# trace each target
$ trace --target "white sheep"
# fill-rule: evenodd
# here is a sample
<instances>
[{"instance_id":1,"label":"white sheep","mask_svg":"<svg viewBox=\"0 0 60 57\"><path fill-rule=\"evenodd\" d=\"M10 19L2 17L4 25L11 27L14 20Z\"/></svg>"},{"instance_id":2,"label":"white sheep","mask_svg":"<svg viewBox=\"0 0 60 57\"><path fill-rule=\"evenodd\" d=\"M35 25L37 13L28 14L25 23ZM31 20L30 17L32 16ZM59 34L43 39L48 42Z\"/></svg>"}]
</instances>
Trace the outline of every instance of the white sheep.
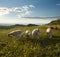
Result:
<instances>
[{"instance_id":1,"label":"white sheep","mask_svg":"<svg viewBox=\"0 0 60 57\"><path fill-rule=\"evenodd\" d=\"M29 30L26 30L25 33L25 34L28 38L31 34Z\"/></svg>"},{"instance_id":2,"label":"white sheep","mask_svg":"<svg viewBox=\"0 0 60 57\"><path fill-rule=\"evenodd\" d=\"M50 27L46 29L47 34L51 37L49 38L52 38L52 28Z\"/></svg>"},{"instance_id":3,"label":"white sheep","mask_svg":"<svg viewBox=\"0 0 60 57\"><path fill-rule=\"evenodd\" d=\"M13 31L12 30L9 34L8 32L8 36L12 37L13 36L22 37L23 35L21 30L17 30Z\"/></svg>"},{"instance_id":4,"label":"white sheep","mask_svg":"<svg viewBox=\"0 0 60 57\"><path fill-rule=\"evenodd\" d=\"M32 31L32 35L34 38L39 37L40 37L40 32L38 28L37 28Z\"/></svg>"}]
</instances>

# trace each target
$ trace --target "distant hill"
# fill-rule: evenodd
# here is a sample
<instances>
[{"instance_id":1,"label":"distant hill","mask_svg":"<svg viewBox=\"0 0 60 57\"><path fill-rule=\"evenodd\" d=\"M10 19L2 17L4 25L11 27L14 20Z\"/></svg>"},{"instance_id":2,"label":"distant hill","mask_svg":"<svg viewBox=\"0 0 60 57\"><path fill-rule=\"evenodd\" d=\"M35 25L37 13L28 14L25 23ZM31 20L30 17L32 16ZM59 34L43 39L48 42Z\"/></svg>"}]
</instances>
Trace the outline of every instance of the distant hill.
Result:
<instances>
[{"instance_id":1,"label":"distant hill","mask_svg":"<svg viewBox=\"0 0 60 57\"><path fill-rule=\"evenodd\" d=\"M26 26L22 24L14 24L16 25L11 25L15 27L16 26Z\"/></svg>"},{"instance_id":2,"label":"distant hill","mask_svg":"<svg viewBox=\"0 0 60 57\"><path fill-rule=\"evenodd\" d=\"M0 29L8 29L13 28L19 26L25 27L28 26L37 26L39 25L33 24L24 25L22 24L16 24L14 25L7 26L3 25L5 26L1 25L0 24Z\"/></svg>"},{"instance_id":3,"label":"distant hill","mask_svg":"<svg viewBox=\"0 0 60 57\"><path fill-rule=\"evenodd\" d=\"M48 22L48 25L60 25L60 19L58 19L53 21L52 20L49 24Z\"/></svg>"},{"instance_id":4,"label":"distant hill","mask_svg":"<svg viewBox=\"0 0 60 57\"><path fill-rule=\"evenodd\" d=\"M0 29L8 29L13 28L13 26L0 26Z\"/></svg>"},{"instance_id":5,"label":"distant hill","mask_svg":"<svg viewBox=\"0 0 60 57\"><path fill-rule=\"evenodd\" d=\"M37 26L39 25L33 24L29 24L26 26Z\"/></svg>"}]
</instances>

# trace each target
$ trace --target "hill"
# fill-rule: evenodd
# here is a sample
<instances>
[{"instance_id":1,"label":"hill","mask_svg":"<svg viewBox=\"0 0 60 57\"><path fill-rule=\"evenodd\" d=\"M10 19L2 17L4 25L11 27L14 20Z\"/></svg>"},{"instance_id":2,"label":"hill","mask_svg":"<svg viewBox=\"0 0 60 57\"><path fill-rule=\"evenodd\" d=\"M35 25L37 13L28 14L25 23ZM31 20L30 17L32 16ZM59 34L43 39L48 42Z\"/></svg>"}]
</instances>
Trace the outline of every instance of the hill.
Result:
<instances>
[{"instance_id":1,"label":"hill","mask_svg":"<svg viewBox=\"0 0 60 57\"><path fill-rule=\"evenodd\" d=\"M48 25L60 25L60 19L56 19L58 20L51 21Z\"/></svg>"},{"instance_id":2,"label":"hill","mask_svg":"<svg viewBox=\"0 0 60 57\"><path fill-rule=\"evenodd\" d=\"M39 25L33 24L29 24L26 26L37 26Z\"/></svg>"}]
</instances>

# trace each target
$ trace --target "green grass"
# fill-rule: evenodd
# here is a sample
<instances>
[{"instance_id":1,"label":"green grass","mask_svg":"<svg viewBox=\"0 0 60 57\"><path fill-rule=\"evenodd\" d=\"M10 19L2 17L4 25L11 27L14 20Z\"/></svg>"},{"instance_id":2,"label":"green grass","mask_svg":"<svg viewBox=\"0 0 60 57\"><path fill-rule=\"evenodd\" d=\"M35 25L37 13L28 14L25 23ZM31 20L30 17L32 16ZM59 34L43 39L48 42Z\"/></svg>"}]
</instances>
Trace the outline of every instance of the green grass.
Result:
<instances>
[{"instance_id":1,"label":"green grass","mask_svg":"<svg viewBox=\"0 0 60 57\"><path fill-rule=\"evenodd\" d=\"M53 38L49 38L46 34L46 28L50 26L48 25L46 26L37 26L25 27L19 26L21 27L17 26L13 28L7 29L0 29L0 57L60 57L60 31L56 30L53 30ZM40 38L33 38L32 36L28 37L26 37L24 33L28 28L31 32L34 28L39 28L39 29L41 32ZM23 38L13 37L12 38L7 36L7 35L10 31L14 31L12 30L22 30L22 31L24 35L24 37ZM57 25L51 25L55 27ZM60 28L60 25L58 25L59 26Z\"/></svg>"}]
</instances>

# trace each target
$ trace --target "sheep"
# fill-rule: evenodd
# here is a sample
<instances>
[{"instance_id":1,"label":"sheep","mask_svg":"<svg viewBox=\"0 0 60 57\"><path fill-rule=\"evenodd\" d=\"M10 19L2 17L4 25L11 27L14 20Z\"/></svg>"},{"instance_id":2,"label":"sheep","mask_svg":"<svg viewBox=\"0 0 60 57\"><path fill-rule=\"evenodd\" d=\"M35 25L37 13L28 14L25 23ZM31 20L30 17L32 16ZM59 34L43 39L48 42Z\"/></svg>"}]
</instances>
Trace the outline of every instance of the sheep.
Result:
<instances>
[{"instance_id":1,"label":"sheep","mask_svg":"<svg viewBox=\"0 0 60 57\"><path fill-rule=\"evenodd\" d=\"M46 29L46 33L50 36L51 39L52 37L52 28L50 27Z\"/></svg>"},{"instance_id":2,"label":"sheep","mask_svg":"<svg viewBox=\"0 0 60 57\"><path fill-rule=\"evenodd\" d=\"M12 31L9 33L8 34L9 37L15 36L20 37L24 36L23 35L21 30L14 30L16 31Z\"/></svg>"},{"instance_id":3,"label":"sheep","mask_svg":"<svg viewBox=\"0 0 60 57\"><path fill-rule=\"evenodd\" d=\"M32 35L34 38L38 37L39 39L40 35L40 32L38 28L37 28L32 31Z\"/></svg>"},{"instance_id":4,"label":"sheep","mask_svg":"<svg viewBox=\"0 0 60 57\"><path fill-rule=\"evenodd\" d=\"M26 30L25 33L25 34L28 38L31 34L29 30Z\"/></svg>"}]
</instances>

